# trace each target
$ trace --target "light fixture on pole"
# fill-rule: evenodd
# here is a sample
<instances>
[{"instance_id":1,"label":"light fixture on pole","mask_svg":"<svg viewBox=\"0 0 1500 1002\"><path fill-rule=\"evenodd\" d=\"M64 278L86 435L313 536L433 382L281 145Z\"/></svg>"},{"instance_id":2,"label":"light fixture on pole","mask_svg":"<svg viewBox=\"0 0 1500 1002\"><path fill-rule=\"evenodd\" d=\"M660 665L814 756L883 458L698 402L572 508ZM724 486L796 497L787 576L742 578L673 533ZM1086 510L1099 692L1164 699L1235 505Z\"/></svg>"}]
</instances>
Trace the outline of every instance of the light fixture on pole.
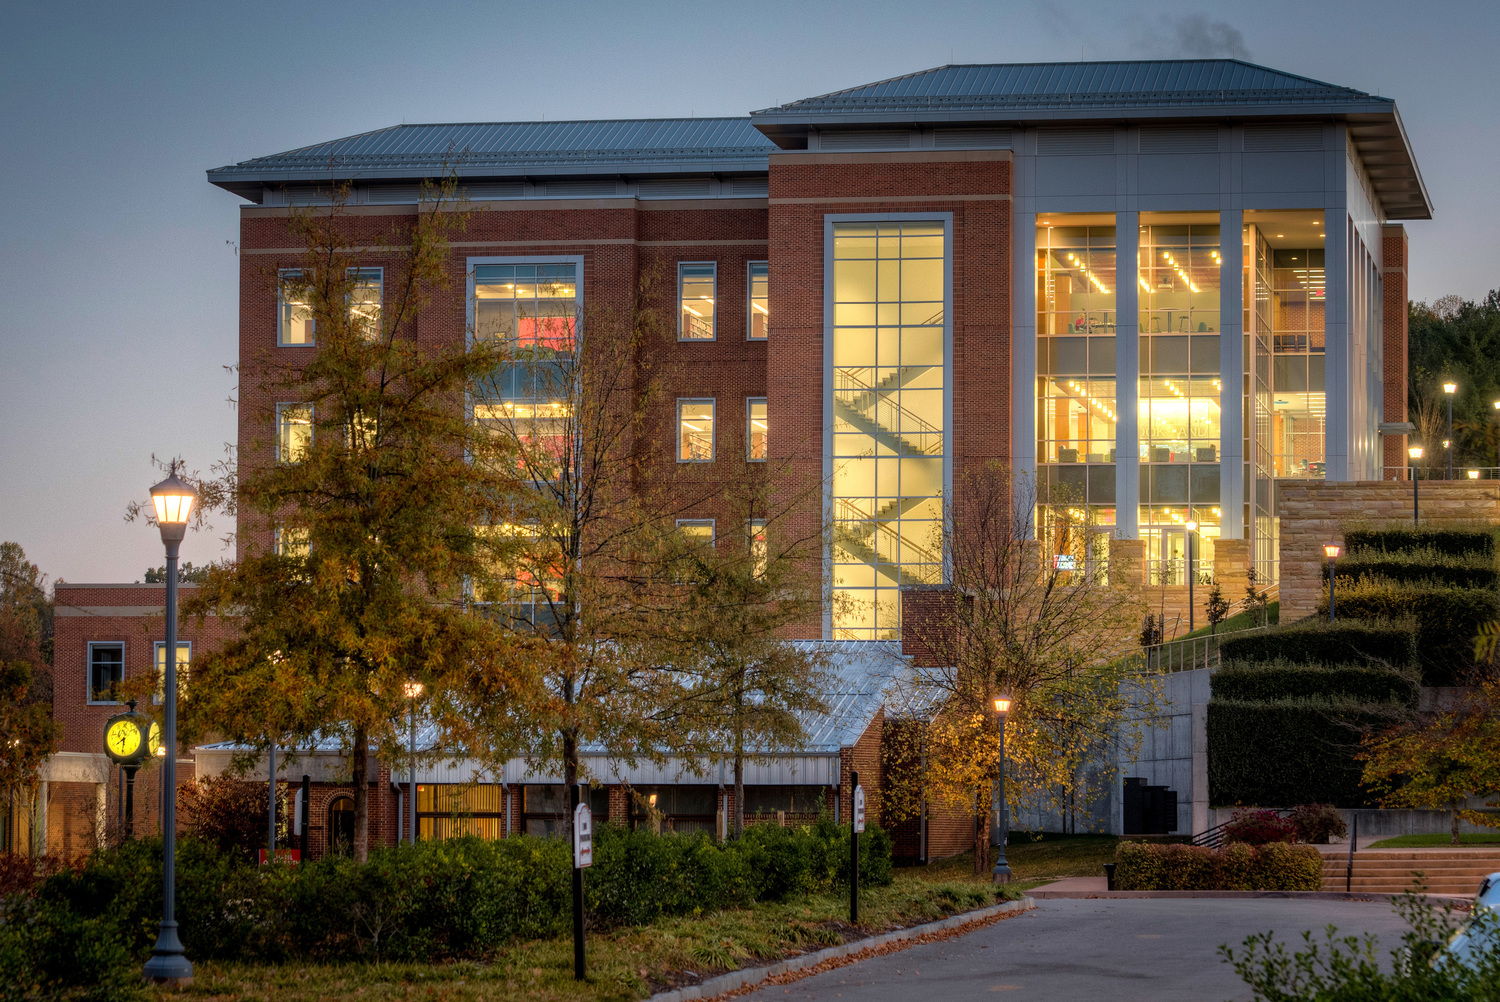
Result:
<instances>
[{"instance_id":1,"label":"light fixture on pole","mask_svg":"<svg viewBox=\"0 0 1500 1002\"><path fill-rule=\"evenodd\" d=\"M1478 480L1480 477L1480 470L1471 468L1466 471L1468 479L1473 480Z\"/></svg>"},{"instance_id":2,"label":"light fixture on pole","mask_svg":"<svg viewBox=\"0 0 1500 1002\"><path fill-rule=\"evenodd\" d=\"M1413 485L1413 517L1414 529L1419 523L1419 471L1416 463L1423 457L1424 449L1421 445L1414 445L1407 449L1410 461L1410 473Z\"/></svg>"},{"instance_id":3,"label":"light fixture on pole","mask_svg":"<svg viewBox=\"0 0 1500 1002\"><path fill-rule=\"evenodd\" d=\"M1446 437L1444 441L1444 446L1446 453L1446 479L1453 480L1453 451L1452 447L1453 431L1453 407L1457 386L1456 382L1448 381L1441 385L1446 398Z\"/></svg>"},{"instance_id":4,"label":"light fixture on pole","mask_svg":"<svg viewBox=\"0 0 1500 1002\"><path fill-rule=\"evenodd\" d=\"M1011 879L1011 871L1006 856L1006 848L1008 832L1008 815L1005 792L1005 726L1013 701L1007 694L994 698L993 703L998 721L999 752L995 804L992 821L991 843L997 854L992 870L992 883L1008 883Z\"/></svg>"},{"instance_id":5,"label":"light fixture on pole","mask_svg":"<svg viewBox=\"0 0 1500 1002\"><path fill-rule=\"evenodd\" d=\"M1497 414L1497 418L1500 418L1500 400L1495 400L1492 405ZM1500 438L1497 438L1497 460L1500 460Z\"/></svg>"},{"instance_id":6,"label":"light fixture on pole","mask_svg":"<svg viewBox=\"0 0 1500 1002\"><path fill-rule=\"evenodd\" d=\"M416 743L416 702L423 694L425 690L423 683L416 681L409 681L403 684L403 694L409 701L409 740L408 749L411 759L409 781L410 835L409 842L416 843L418 831L417 812Z\"/></svg>"},{"instance_id":7,"label":"light fixture on pole","mask_svg":"<svg viewBox=\"0 0 1500 1002\"><path fill-rule=\"evenodd\" d=\"M1328 543L1323 546L1324 554L1328 562L1329 600L1329 621L1334 621L1336 617L1335 610L1335 583L1336 561L1341 553L1341 545L1336 543Z\"/></svg>"},{"instance_id":8,"label":"light fixture on pole","mask_svg":"<svg viewBox=\"0 0 1500 1002\"><path fill-rule=\"evenodd\" d=\"M1195 623L1195 607L1194 590L1196 574L1196 554L1195 539L1198 528L1198 523L1192 519L1185 523L1187 534L1187 569L1189 634L1193 631Z\"/></svg>"},{"instance_id":9,"label":"light fixture on pole","mask_svg":"<svg viewBox=\"0 0 1500 1002\"><path fill-rule=\"evenodd\" d=\"M182 985L192 981L193 970L182 945L175 916L175 808L177 743L176 720L177 699L176 650L178 556L197 498L194 488L177 477L174 468L168 478L150 489L157 524L165 550L165 632L164 705L162 744L164 750L162 778L163 890L163 910L156 942L144 967L145 978L156 982Z\"/></svg>"}]
</instances>

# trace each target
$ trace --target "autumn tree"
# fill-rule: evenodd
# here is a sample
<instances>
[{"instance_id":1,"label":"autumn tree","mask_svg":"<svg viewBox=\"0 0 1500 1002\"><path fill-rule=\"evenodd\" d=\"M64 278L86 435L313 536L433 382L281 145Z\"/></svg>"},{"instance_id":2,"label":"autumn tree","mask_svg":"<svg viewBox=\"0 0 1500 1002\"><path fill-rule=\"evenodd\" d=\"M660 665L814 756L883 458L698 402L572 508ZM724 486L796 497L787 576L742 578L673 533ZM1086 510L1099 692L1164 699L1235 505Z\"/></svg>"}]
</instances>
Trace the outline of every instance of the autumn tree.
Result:
<instances>
[{"instance_id":1,"label":"autumn tree","mask_svg":"<svg viewBox=\"0 0 1500 1002\"><path fill-rule=\"evenodd\" d=\"M706 761L728 763L733 776L734 802L731 832L737 839L744 831L745 763L770 753L797 748L805 741L804 718L827 711L826 696L832 688L826 657L816 648L784 638L793 626L820 612L821 588L815 573L819 536L802 537L790 525L788 514L797 508L783 495L773 503L770 490L737 491L730 524L746 527L744 532L714 543L682 537L675 563L682 584L670 609L664 609L663 661L686 675L687 693L679 707L684 726L706 740ZM768 479L774 484L782 479L773 470Z\"/></svg>"},{"instance_id":2,"label":"autumn tree","mask_svg":"<svg viewBox=\"0 0 1500 1002\"><path fill-rule=\"evenodd\" d=\"M1040 506L1044 518L1036 520L1038 493L1029 485L988 469L961 478L943 531L951 568L949 584L920 592L903 624L904 647L916 653L914 678L902 688L909 715L927 720L926 727L902 729L922 742L923 784L927 797L982 816L991 804L998 774L998 732L993 700L1004 693L1013 700L1006 725L1006 796L1024 805L1057 806L1091 794L1087 766L1101 748L1132 741L1133 721L1144 715L1155 697L1152 682L1133 674L1132 654L1143 609L1136 594L1107 582L1107 536L1087 508L1063 503ZM899 813L916 809L915 790L886 796L887 808ZM982 868L987 847L976 829L976 866ZM991 843L1004 836L992 821Z\"/></svg>"},{"instance_id":3,"label":"autumn tree","mask_svg":"<svg viewBox=\"0 0 1500 1002\"><path fill-rule=\"evenodd\" d=\"M55 749L59 731L51 713L51 638L52 604L46 590L45 579L35 564L28 561L21 546L13 541L0 542L0 735L0 804L31 803L36 793L40 765Z\"/></svg>"},{"instance_id":4,"label":"autumn tree","mask_svg":"<svg viewBox=\"0 0 1500 1002\"><path fill-rule=\"evenodd\" d=\"M491 569L503 563L511 540L487 528L510 520L517 473L466 413L465 394L505 360L494 342L419 343L414 322L435 294L449 287L447 234L465 218L448 203L452 186L426 186L420 213L393 218L382 237L359 232L339 205L292 214L289 238L304 249L298 270L280 273L281 298L314 333L316 345L305 363L282 365L264 359L262 401L299 401L296 417L306 430L277 431L276 461L245 462L205 486L205 498L236 514L246 539L236 564L210 569L184 613L233 618L237 631L223 649L198 657L182 713L186 739L213 733L260 749L337 738L348 754L355 813L354 852L362 860L369 849L368 764L373 752L399 758L409 682L423 685L424 710L462 749L471 693L483 692L497 718L528 698L530 673L521 645L493 620L468 614L462 600L465 587L493 588ZM383 272L383 288L370 285L371 240ZM265 429L278 426L272 404L256 415ZM264 440L253 444L264 456L273 451Z\"/></svg>"},{"instance_id":5,"label":"autumn tree","mask_svg":"<svg viewBox=\"0 0 1500 1002\"><path fill-rule=\"evenodd\" d=\"M1366 737L1361 757L1364 761L1362 782L1378 794L1384 807L1446 810L1450 816L1452 845L1460 844L1459 827L1461 820L1500 828L1500 815L1465 808L1471 797L1500 794L1500 683L1490 678L1465 696L1457 707L1435 714L1421 716L1405 725Z\"/></svg>"}]
</instances>

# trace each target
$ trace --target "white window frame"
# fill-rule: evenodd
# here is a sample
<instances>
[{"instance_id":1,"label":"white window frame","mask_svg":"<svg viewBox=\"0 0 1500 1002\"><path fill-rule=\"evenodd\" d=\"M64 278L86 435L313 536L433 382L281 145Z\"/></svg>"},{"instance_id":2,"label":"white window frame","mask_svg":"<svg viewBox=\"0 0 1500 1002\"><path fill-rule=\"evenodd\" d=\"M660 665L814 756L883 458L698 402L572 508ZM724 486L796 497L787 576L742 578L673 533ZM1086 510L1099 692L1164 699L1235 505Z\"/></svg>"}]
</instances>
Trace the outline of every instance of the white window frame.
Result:
<instances>
[{"instance_id":1,"label":"white window frame","mask_svg":"<svg viewBox=\"0 0 1500 1002\"><path fill-rule=\"evenodd\" d=\"M753 563L753 570L756 577L762 576L768 567L769 553L768 519L762 518L748 519L746 525L747 547ZM761 552L757 554L757 536L761 537L760 542Z\"/></svg>"},{"instance_id":2,"label":"white window frame","mask_svg":"<svg viewBox=\"0 0 1500 1002\"><path fill-rule=\"evenodd\" d=\"M681 518L675 520L675 526L678 532L688 527L697 527L706 526L710 529L708 542L710 546L717 545L716 519L711 518Z\"/></svg>"},{"instance_id":3,"label":"white window frame","mask_svg":"<svg viewBox=\"0 0 1500 1002\"><path fill-rule=\"evenodd\" d=\"M716 398L694 397L690 398L676 398L676 419L674 425L674 455L678 463L689 464L713 463L716 459L717 449L717 415ZM682 441L683 404L702 404L706 403L710 405L709 457L705 459L683 458Z\"/></svg>"},{"instance_id":4,"label":"white window frame","mask_svg":"<svg viewBox=\"0 0 1500 1002\"><path fill-rule=\"evenodd\" d=\"M288 304L285 298L285 280L292 276L301 276L304 269L296 268L278 269L277 276L276 304L277 346L298 348L316 347L317 341L315 318L310 315L307 322L308 340L299 342L288 341L286 327L286 308Z\"/></svg>"},{"instance_id":5,"label":"white window frame","mask_svg":"<svg viewBox=\"0 0 1500 1002\"><path fill-rule=\"evenodd\" d=\"M719 317L719 298L717 284L717 261L679 261L677 267L676 302L678 337L679 342L701 343L717 341L717 321ZM685 301L683 287L686 267L705 267L711 268L711 293L714 309L711 323L711 335L705 339L685 336L683 317Z\"/></svg>"},{"instance_id":6,"label":"white window frame","mask_svg":"<svg viewBox=\"0 0 1500 1002\"><path fill-rule=\"evenodd\" d=\"M308 411L309 427L309 447L311 446L314 429L314 405L310 403L288 401L275 404L275 462L280 463L302 462L302 460L292 460L283 454L283 413L286 409L306 407Z\"/></svg>"},{"instance_id":7,"label":"white window frame","mask_svg":"<svg viewBox=\"0 0 1500 1002\"><path fill-rule=\"evenodd\" d=\"M153 696L154 703L161 703L163 697L162 693L165 683L165 659L162 660L163 672L157 675L157 659L166 645L164 640L157 640L152 643L152 652L151 671L156 677L157 688ZM193 641L179 639L175 642L179 648L187 648L187 668L190 673L193 659L192 651L193 647ZM179 698L184 695L188 680L187 674L181 674L177 679L177 686Z\"/></svg>"},{"instance_id":8,"label":"white window frame","mask_svg":"<svg viewBox=\"0 0 1500 1002\"><path fill-rule=\"evenodd\" d=\"M349 301L346 303L352 324L354 305L352 297L354 287L358 285L361 273L374 273L377 277L379 296L377 303L377 316L373 329L369 332L372 337L378 336L380 319L383 315L384 305L384 266L352 266L347 269L347 274L351 281Z\"/></svg>"},{"instance_id":9,"label":"white window frame","mask_svg":"<svg viewBox=\"0 0 1500 1002\"><path fill-rule=\"evenodd\" d=\"M766 270L767 290L767 301L769 301L769 262L765 260L754 260L746 262L746 305L745 340L753 342L763 342L769 339L769 329L765 337L756 337L751 334L754 328L753 271L757 265L765 266ZM769 317L769 302L766 308Z\"/></svg>"},{"instance_id":10,"label":"white window frame","mask_svg":"<svg viewBox=\"0 0 1500 1002\"><path fill-rule=\"evenodd\" d=\"M769 447L769 419L767 398L763 396L747 397L745 401L745 458L747 462L762 463L768 461ZM758 458L752 455L751 441L753 434L751 406L756 403L767 405L766 451L767 455Z\"/></svg>"},{"instance_id":11,"label":"white window frame","mask_svg":"<svg viewBox=\"0 0 1500 1002\"><path fill-rule=\"evenodd\" d=\"M115 641L88 641L87 646L87 661L84 681L86 705L122 705L119 699L95 699L93 691L93 652L96 647L104 647L117 648L120 652L120 673L119 684L123 684L126 676L126 643L122 640Z\"/></svg>"}]
</instances>

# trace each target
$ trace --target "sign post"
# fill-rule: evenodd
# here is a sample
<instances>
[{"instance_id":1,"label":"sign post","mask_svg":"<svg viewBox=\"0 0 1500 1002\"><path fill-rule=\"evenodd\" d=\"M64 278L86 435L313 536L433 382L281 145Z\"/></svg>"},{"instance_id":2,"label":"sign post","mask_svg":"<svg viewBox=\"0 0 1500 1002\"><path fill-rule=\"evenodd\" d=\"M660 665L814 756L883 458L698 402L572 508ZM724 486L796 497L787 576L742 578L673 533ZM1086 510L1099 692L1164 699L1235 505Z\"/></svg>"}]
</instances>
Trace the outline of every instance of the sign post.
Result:
<instances>
[{"instance_id":1,"label":"sign post","mask_svg":"<svg viewBox=\"0 0 1500 1002\"><path fill-rule=\"evenodd\" d=\"M859 783L859 775L857 771L851 771L851 782L853 787L851 817L850 897L850 924L858 924L859 892L859 836L865 829L865 795L862 787Z\"/></svg>"},{"instance_id":2,"label":"sign post","mask_svg":"<svg viewBox=\"0 0 1500 1002\"><path fill-rule=\"evenodd\" d=\"M592 865L592 824L591 809L581 798L579 784L571 786L572 816L573 862L572 884L573 900L574 980L585 980L583 869Z\"/></svg>"}]
</instances>

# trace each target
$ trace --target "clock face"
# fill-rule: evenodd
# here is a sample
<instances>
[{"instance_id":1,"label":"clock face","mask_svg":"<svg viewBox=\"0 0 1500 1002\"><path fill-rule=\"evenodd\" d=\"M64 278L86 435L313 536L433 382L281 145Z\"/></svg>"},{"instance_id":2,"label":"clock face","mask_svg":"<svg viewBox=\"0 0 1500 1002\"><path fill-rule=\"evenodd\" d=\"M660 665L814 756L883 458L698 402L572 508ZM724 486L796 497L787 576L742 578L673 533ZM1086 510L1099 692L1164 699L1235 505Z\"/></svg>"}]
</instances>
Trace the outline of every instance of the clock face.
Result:
<instances>
[{"instance_id":1,"label":"clock face","mask_svg":"<svg viewBox=\"0 0 1500 1002\"><path fill-rule=\"evenodd\" d=\"M161 749L162 745L160 724L153 722L150 727L148 739L148 749L153 756L161 754Z\"/></svg>"},{"instance_id":2,"label":"clock face","mask_svg":"<svg viewBox=\"0 0 1500 1002\"><path fill-rule=\"evenodd\" d=\"M105 741L108 750L115 758L128 759L136 755L140 748L142 737L140 727L132 720L118 720L109 726L106 732Z\"/></svg>"}]
</instances>

